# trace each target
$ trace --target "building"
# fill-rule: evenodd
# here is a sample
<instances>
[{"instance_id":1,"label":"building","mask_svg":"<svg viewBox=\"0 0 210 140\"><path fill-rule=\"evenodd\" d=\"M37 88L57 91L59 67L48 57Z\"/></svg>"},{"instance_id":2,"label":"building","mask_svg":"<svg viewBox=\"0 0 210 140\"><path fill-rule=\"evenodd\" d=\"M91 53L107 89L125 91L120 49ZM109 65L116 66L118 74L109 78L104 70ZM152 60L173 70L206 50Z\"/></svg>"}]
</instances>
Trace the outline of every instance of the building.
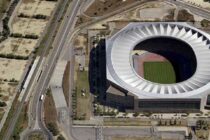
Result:
<instances>
[{"instance_id":1,"label":"building","mask_svg":"<svg viewBox=\"0 0 210 140\"><path fill-rule=\"evenodd\" d=\"M157 22L153 23L131 23L120 31L105 41L100 42L99 46L105 46L106 50L105 52L106 62L106 77L107 81L105 86L107 91L100 92L101 97L104 101L105 104L119 108L126 111L137 112L147 111L152 112L198 112L206 107L207 97L210 92L210 35L186 23L176 23ZM168 84L158 83L147 80L138 74L134 67L132 53L136 51L138 48L142 48L139 55L145 55L145 52L150 52L163 56L169 60L175 69L177 82Z\"/></svg>"}]
</instances>

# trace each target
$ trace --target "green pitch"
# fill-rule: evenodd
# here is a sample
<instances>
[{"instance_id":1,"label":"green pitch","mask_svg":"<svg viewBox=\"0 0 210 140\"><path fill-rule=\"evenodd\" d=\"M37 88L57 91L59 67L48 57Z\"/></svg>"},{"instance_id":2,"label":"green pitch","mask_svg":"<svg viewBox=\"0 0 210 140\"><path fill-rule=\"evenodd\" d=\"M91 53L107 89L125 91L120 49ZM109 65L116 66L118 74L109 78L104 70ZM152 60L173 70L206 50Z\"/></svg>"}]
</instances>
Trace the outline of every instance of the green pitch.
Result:
<instances>
[{"instance_id":1,"label":"green pitch","mask_svg":"<svg viewBox=\"0 0 210 140\"><path fill-rule=\"evenodd\" d=\"M144 78L147 80L158 83L167 84L175 83L176 81L176 77L175 72L173 68L173 67L170 62L144 62Z\"/></svg>"}]
</instances>

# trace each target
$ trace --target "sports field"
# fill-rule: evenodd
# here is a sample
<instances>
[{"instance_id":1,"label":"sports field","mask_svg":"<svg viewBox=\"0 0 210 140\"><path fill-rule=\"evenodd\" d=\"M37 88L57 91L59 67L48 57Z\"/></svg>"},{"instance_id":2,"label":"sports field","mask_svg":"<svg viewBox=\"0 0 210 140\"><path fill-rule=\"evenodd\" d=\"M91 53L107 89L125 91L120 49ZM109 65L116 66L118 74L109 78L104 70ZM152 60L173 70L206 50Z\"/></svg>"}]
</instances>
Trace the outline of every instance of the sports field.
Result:
<instances>
[{"instance_id":1,"label":"sports field","mask_svg":"<svg viewBox=\"0 0 210 140\"><path fill-rule=\"evenodd\" d=\"M173 67L170 62L144 62L144 78L147 80L158 83L167 84L175 83L176 81L176 77L175 72L173 68Z\"/></svg>"}]
</instances>

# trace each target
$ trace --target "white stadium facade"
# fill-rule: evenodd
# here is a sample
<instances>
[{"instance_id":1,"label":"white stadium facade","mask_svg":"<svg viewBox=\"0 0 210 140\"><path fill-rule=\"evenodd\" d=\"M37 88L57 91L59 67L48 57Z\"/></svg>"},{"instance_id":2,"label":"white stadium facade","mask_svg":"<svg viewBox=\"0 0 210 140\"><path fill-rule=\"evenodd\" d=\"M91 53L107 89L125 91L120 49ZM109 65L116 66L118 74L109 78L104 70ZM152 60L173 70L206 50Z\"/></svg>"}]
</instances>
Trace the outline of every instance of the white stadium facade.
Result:
<instances>
[{"instance_id":1,"label":"white stadium facade","mask_svg":"<svg viewBox=\"0 0 210 140\"><path fill-rule=\"evenodd\" d=\"M208 96L210 93L210 35L203 31L192 26L187 23L177 22L144 22L142 23L131 23L105 41L104 41L106 61L106 76L107 82L106 91L103 95L106 104L120 108L122 108L126 111L132 111L170 112L198 112L206 107L208 108L207 101L208 103ZM185 69L183 74L179 70L180 75L188 75L175 83L165 84L158 83L147 80L138 74L134 68L132 53L136 46L141 47L141 43L146 41L147 46L153 42L153 44L148 51L155 50L158 52L165 52L159 54L168 54L171 60L177 59L177 62L182 64L181 69ZM171 40L171 44L165 46L167 39ZM185 64L185 59L189 61L189 65ZM181 47L176 48L176 43L178 47L179 41ZM173 55L172 51L179 55L177 56ZM187 57L181 57L186 54Z\"/></svg>"}]
</instances>

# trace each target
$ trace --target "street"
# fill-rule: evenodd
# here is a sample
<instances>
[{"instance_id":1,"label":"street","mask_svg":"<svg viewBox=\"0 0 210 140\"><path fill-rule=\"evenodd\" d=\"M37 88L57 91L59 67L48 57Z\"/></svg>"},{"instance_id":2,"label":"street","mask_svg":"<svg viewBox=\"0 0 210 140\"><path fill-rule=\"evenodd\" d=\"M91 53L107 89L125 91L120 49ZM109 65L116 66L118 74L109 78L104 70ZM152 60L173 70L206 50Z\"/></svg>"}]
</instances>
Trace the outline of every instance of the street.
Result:
<instances>
[{"instance_id":1,"label":"street","mask_svg":"<svg viewBox=\"0 0 210 140\"><path fill-rule=\"evenodd\" d=\"M48 56L45 56L47 49L47 47L44 51L43 55L41 57L36 70L31 79L30 83L22 100L15 113L16 114L12 119L9 125L9 129L5 135L5 140L9 140L12 134L22 108L25 101L27 95L31 88L34 88L34 92L31 100L30 107L30 115L29 126L25 136L26 137L31 133L37 131L41 131L50 139L52 139L52 135L47 129L43 121L43 102L44 101L40 100L41 95L45 93L49 85L50 80L55 67L60 57L62 51L66 50L66 48L70 47L70 59L73 60L74 56L73 47L71 42L74 36L78 34L82 29L86 28L91 25L112 16L125 11L131 9L137 5L130 6L125 9L121 9L114 12L98 18L93 20L94 21L88 22L83 24L77 28L75 28L75 23L82 1L80 0L73 0L67 11L66 15L69 15L64 18L63 23L56 36L55 40L52 43L52 36L56 29L57 25L53 28L50 39L46 42L46 46L49 46L51 42L54 47L53 48ZM70 133L72 139L79 140L92 140L96 139L96 128L73 127L72 124L71 113L72 115L71 108L71 96L69 97L69 119L70 123L68 124ZM103 128L103 134L105 137L117 135L122 135L126 136L130 135L141 136L146 136L151 135L151 129L149 128L140 129L122 128ZM181 7L190 9L194 13L202 16L209 19L210 17L210 12L206 12L206 11L196 7L179 1L167 0L167 1L177 5ZM73 79L74 71L74 63L71 63L71 68L69 77L71 82L70 83L69 94L71 95L72 90L74 86ZM57 17L56 24L60 18L61 18L64 8L62 8ZM36 81L36 78L40 73L38 72L41 68L42 72L38 81ZM142 1L138 4L144 3L146 1ZM66 2L62 5L65 6ZM43 63L42 61L46 57Z\"/></svg>"}]
</instances>

